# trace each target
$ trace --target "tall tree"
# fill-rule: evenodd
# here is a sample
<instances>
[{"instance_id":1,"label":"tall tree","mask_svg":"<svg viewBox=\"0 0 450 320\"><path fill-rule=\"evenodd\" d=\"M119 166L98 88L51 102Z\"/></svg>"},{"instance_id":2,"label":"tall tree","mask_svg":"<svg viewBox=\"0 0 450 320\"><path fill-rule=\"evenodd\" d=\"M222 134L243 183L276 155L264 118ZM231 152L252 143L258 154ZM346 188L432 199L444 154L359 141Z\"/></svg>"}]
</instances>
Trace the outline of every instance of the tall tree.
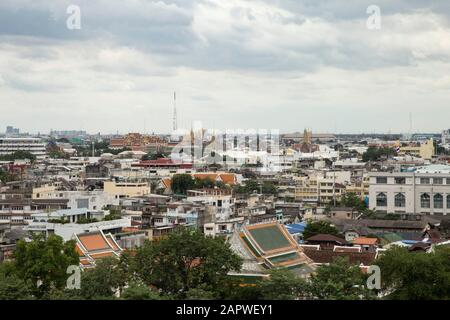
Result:
<instances>
[{"instance_id":1,"label":"tall tree","mask_svg":"<svg viewBox=\"0 0 450 320\"><path fill-rule=\"evenodd\" d=\"M363 212L366 210L366 206L365 202L358 197L355 193L351 192L344 194L344 195L341 200L341 205L347 207L353 208L355 211L359 212Z\"/></svg>"},{"instance_id":2,"label":"tall tree","mask_svg":"<svg viewBox=\"0 0 450 320\"><path fill-rule=\"evenodd\" d=\"M67 277L67 268L71 265L79 266L79 258L75 248L75 241L70 241L64 242L62 238L53 234L46 239L40 235L35 237L32 241L28 243L22 240L18 242L16 249L14 252L15 264L19 276L25 281L30 281L33 285L34 294L39 297L47 293L54 288L60 289L66 285Z\"/></svg>"},{"instance_id":3,"label":"tall tree","mask_svg":"<svg viewBox=\"0 0 450 320\"><path fill-rule=\"evenodd\" d=\"M117 292L120 296L121 291L127 283L127 275L121 267L119 258L109 257L98 261L96 267L83 272L81 280L81 284L80 295L85 299L91 299L95 300L102 299L112 299L116 297L115 295Z\"/></svg>"},{"instance_id":4,"label":"tall tree","mask_svg":"<svg viewBox=\"0 0 450 320\"><path fill-rule=\"evenodd\" d=\"M28 283L18 276L16 268L14 262L4 262L0 264L0 300L17 300L32 299L32 293L30 289L30 284Z\"/></svg>"},{"instance_id":5,"label":"tall tree","mask_svg":"<svg viewBox=\"0 0 450 320\"><path fill-rule=\"evenodd\" d=\"M319 266L314 275L310 278L309 290L310 298L325 300L352 300L375 299L377 294L372 290L366 289L366 277L361 271L359 266L351 265L346 258L337 258L332 264Z\"/></svg>"},{"instance_id":6,"label":"tall tree","mask_svg":"<svg viewBox=\"0 0 450 320\"><path fill-rule=\"evenodd\" d=\"M147 285L153 285L160 289L165 294L170 294L185 298L185 293L190 290L206 284L208 288L201 287L205 290L213 291L219 287L221 282L225 281L227 273L232 270L240 270L242 261L232 250L223 238L218 237L214 238L208 237L198 231L184 228L172 233L168 237L157 242L146 242L143 247L139 248L136 253L134 265L135 271Z\"/></svg>"},{"instance_id":7,"label":"tall tree","mask_svg":"<svg viewBox=\"0 0 450 320\"><path fill-rule=\"evenodd\" d=\"M375 263L381 270L381 282L383 291L388 294L387 299L414 300L419 300L450 299L450 248L442 247L437 247L432 253L418 252L409 252L406 248L398 247L393 247L384 253Z\"/></svg>"},{"instance_id":8,"label":"tall tree","mask_svg":"<svg viewBox=\"0 0 450 320\"><path fill-rule=\"evenodd\" d=\"M195 186L195 181L190 174L175 174L172 178L172 191L176 194L186 194L187 191Z\"/></svg>"},{"instance_id":9,"label":"tall tree","mask_svg":"<svg viewBox=\"0 0 450 320\"><path fill-rule=\"evenodd\" d=\"M148 286L142 283L138 282L131 282L123 291L121 295L121 298L127 300L160 300L161 296L156 291L152 289Z\"/></svg>"},{"instance_id":10,"label":"tall tree","mask_svg":"<svg viewBox=\"0 0 450 320\"><path fill-rule=\"evenodd\" d=\"M302 298L306 296L307 288L307 282L304 280L296 276L295 274L288 270L274 270L270 272L270 278L268 279L261 280L259 284L261 288L263 299L268 300L294 300Z\"/></svg>"}]
</instances>

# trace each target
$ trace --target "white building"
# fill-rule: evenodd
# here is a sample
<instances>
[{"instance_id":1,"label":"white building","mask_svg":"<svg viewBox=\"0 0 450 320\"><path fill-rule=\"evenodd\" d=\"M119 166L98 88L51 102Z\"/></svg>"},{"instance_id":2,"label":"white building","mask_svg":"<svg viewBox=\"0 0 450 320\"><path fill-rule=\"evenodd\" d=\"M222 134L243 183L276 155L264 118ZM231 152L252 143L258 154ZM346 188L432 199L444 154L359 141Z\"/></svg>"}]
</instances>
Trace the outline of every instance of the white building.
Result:
<instances>
[{"instance_id":1,"label":"white building","mask_svg":"<svg viewBox=\"0 0 450 320\"><path fill-rule=\"evenodd\" d=\"M108 205L112 205L116 206L119 205L119 200L113 195L103 191L104 190L84 191L60 191L56 189L56 186L45 186L41 187L35 188L33 190L32 199L68 199L67 208L77 209L86 208L89 210L100 210Z\"/></svg>"},{"instance_id":2,"label":"white building","mask_svg":"<svg viewBox=\"0 0 450 320\"><path fill-rule=\"evenodd\" d=\"M43 143L41 139L37 138L0 138L0 156L12 154L17 151L27 151L37 157L41 159L45 157L46 153L46 147L45 143Z\"/></svg>"},{"instance_id":3,"label":"white building","mask_svg":"<svg viewBox=\"0 0 450 320\"><path fill-rule=\"evenodd\" d=\"M392 173L382 172L370 173L369 200L369 208L375 210L383 212L392 213L420 214L433 215L446 215L450 213L450 166L442 165L431 165L418 168L411 172L396 172Z\"/></svg>"},{"instance_id":4,"label":"white building","mask_svg":"<svg viewBox=\"0 0 450 320\"><path fill-rule=\"evenodd\" d=\"M100 230L104 232L109 232L120 231L122 228L131 226L131 219L126 218L88 223L80 223L82 218L94 218L99 220L105 217L105 211L90 211L87 209L68 209L66 210L61 210L49 213L44 213L32 214L33 220L23 229L36 234L44 234L46 237L53 234L60 236L66 241L70 240L74 234L78 234ZM69 221L61 224L62 220Z\"/></svg>"}]
</instances>

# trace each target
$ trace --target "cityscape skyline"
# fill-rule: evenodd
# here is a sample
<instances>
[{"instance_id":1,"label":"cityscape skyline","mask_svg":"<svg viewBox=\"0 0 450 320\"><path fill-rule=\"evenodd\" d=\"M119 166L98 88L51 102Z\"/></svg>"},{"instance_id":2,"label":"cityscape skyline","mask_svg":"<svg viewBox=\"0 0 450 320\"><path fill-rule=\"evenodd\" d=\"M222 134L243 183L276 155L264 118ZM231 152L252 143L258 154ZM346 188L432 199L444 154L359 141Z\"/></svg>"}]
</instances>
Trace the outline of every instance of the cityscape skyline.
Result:
<instances>
[{"instance_id":1,"label":"cityscape skyline","mask_svg":"<svg viewBox=\"0 0 450 320\"><path fill-rule=\"evenodd\" d=\"M145 311L202 318L264 316L303 313L310 300L315 313L321 313L320 301L345 301L342 315L361 317L347 303L450 300L450 1L427 0L193 0L0 0L0 301L43 301L47 305L76 300L99 311L108 320L122 312L128 316L137 308L123 308L125 301L149 302ZM17 308L17 302L4 310L35 312L36 308ZM86 302L108 301L110 308Z\"/></svg>"}]
</instances>

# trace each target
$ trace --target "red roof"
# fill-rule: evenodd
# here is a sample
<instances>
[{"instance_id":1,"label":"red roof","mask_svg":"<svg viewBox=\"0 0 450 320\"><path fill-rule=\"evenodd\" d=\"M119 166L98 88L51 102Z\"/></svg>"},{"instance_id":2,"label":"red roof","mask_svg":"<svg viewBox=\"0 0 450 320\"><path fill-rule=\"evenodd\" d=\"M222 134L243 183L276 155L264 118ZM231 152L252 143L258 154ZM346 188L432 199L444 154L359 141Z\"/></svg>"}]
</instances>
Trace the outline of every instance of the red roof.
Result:
<instances>
[{"instance_id":1,"label":"red roof","mask_svg":"<svg viewBox=\"0 0 450 320\"><path fill-rule=\"evenodd\" d=\"M192 163L174 162L172 159L168 158L158 158L160 159L152 160L145 160L141 161L137 164L133 164L132 166L143 167L165 167L169 166L174 167L176 166L182 168L192 168Z\"/></svg>"}]
</instances>

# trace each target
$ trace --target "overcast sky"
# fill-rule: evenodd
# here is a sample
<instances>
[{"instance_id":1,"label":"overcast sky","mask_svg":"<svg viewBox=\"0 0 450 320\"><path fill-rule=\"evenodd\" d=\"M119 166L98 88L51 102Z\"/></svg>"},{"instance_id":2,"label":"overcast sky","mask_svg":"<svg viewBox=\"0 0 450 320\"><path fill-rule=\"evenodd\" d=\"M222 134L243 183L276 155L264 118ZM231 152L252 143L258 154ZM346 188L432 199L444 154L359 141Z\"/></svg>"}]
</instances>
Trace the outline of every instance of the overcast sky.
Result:
<instances>
[{"instance_id":1,"label":"overcast sky","mask_svg":"<svg viewBox=\"0 0 450 320\"><path fill-rule=\"evenodd\" d=\"M178 119L179 127L186 128L195 120L201 121L206 128L278 129L283 132L302 131L306 127L316 132L358 133L363 132L408 132L412 113L413 130L417 132L440 131L450 127L450 1L402 0L167 0L161 1L139 0L0 0L0 132L9 124L26 131L46 133L51 129L72 129L106 133L140 131L170 132L172 125L173 90L177 92ZM368 5L377 5L381 10L381 30L371 30L366 27ZM81 29L69 30L65 24L69 16L66 11L69 5L78 5L81 10Z\"/></svg>"}]
</instances>

